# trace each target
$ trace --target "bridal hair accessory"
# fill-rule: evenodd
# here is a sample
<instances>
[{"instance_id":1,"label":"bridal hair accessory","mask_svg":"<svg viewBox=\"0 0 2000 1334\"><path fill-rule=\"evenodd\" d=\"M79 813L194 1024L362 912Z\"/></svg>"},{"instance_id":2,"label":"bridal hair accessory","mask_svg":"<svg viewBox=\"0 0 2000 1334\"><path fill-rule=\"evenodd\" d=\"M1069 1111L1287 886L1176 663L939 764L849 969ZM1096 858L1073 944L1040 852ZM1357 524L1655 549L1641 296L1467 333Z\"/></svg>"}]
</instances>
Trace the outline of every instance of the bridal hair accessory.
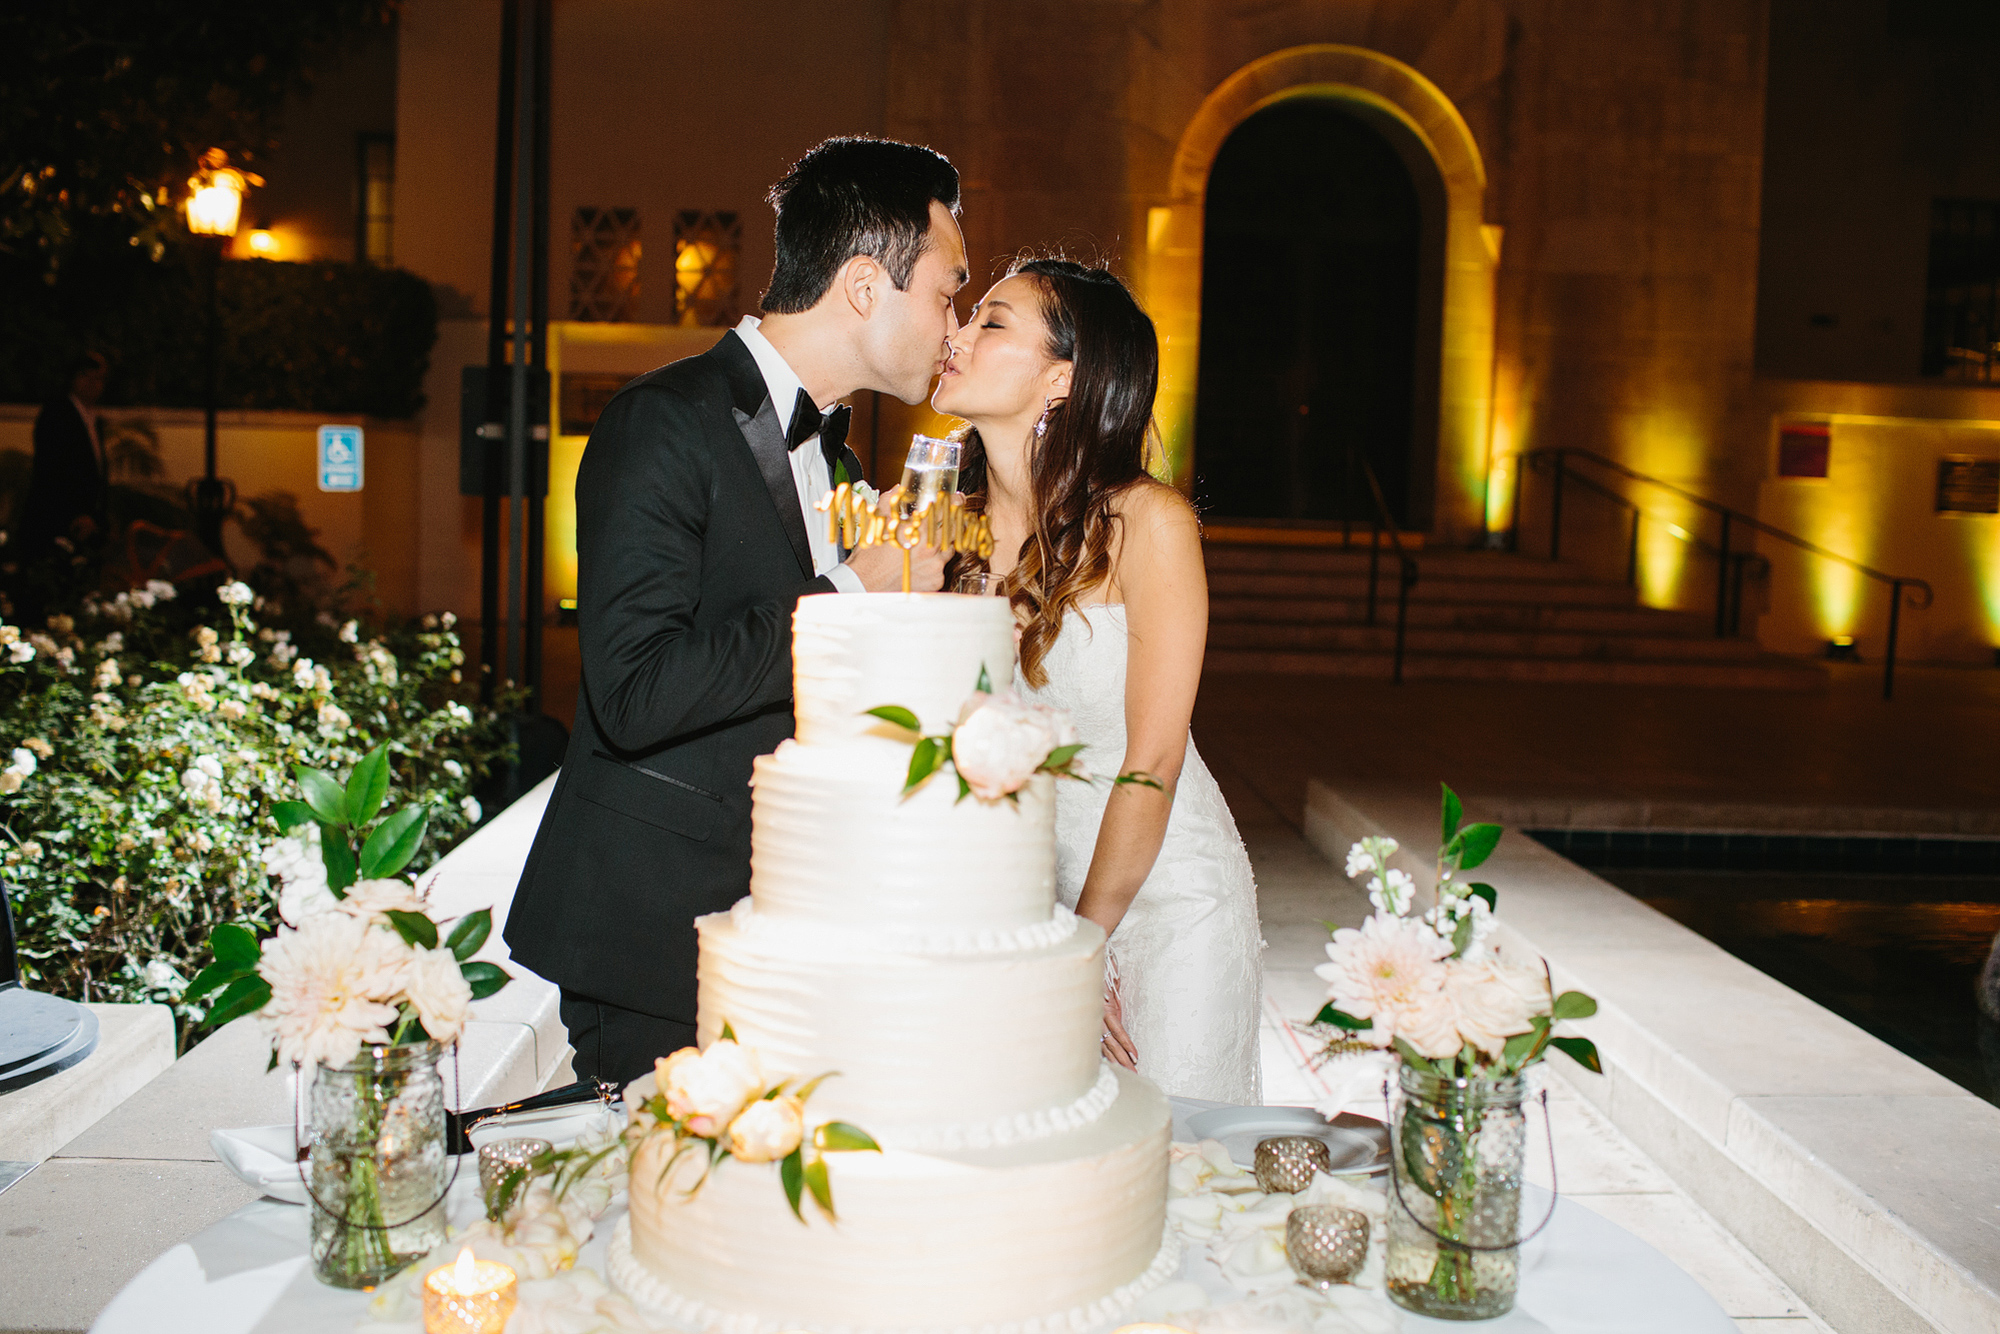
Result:
<instances>
[{"instance_id":1,"label":"bridal hair accessory","mask_svg":"<svg viewBox=\"0 0 2000 1334\"><path fill-rule=\"evenodd\" d=\"M914 515L900 520L879 510L873 488L842 482L818 502L816 507L827 515L828 539L845 548L893 544L904 552L902 592L910 593L910 552L920 543L989 559L995 547L988 516L967 510L963 496L956 494L927 501ZM901 490L900 486L891 492L892 500Z\"/></svg>"}]
</instances>

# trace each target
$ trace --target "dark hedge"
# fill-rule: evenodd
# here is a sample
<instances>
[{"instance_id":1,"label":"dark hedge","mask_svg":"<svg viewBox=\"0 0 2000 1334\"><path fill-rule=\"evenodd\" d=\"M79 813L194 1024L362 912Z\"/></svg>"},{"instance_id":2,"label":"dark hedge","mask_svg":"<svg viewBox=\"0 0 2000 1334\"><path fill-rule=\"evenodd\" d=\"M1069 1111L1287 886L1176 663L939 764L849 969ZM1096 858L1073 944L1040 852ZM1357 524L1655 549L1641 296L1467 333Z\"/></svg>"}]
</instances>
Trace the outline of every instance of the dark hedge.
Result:
<instances>
[{"instance_id":1,"label":"dark hedge","mask_svg":"<svg viewBox=\"0 0 2000 1334\"><path fill-rule=\"evenodd\" d=\"M217 291L222 324L218 405L225 409L282 409L408 418L423 406L422 382L437 335L437 312L430 286L414 273L351 263L230 260L221 265ZM113 364L103 406L201 407L205 382L205 272L198 254L148 264L120 257L81 272L74 263L53 287L17 262L0 267L0 401L34 404L62 391L75 356L87 346L103 351Z\"/></svg>"}]
</instances>

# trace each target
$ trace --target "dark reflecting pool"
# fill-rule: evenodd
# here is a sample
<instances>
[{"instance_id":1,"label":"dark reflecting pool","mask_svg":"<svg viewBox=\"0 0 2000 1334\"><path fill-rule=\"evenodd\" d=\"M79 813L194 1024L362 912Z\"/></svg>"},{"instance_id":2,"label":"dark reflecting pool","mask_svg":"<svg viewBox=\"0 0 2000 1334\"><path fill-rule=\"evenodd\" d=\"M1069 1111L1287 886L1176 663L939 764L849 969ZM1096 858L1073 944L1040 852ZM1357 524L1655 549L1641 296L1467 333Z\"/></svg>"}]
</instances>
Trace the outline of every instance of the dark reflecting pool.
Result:
<instances>
[{"instance_id":1,"label":"dark reflecting pool","mask_svg":"<svg viewBox=\"0 0 2000 1334\"><path fill-rule=\"evenodd\" d=\"M1611 856L1606 835L1532 834L1728 951L1992 1103L2000 1103L2000 1031L1978 1013L1973 987L2000 925L2000 874L1958 874L1881 868L1862 873L1779 869L1785 859L1754 851L1762 870L1727 866L1745 859L1705 854L1715 869L1689 869L1687 856L1664 846L1652 856L1628 844ZM1958 856L1926 848L1929 863L1983 863L1986 852L1978 845ZM1807 854L1821 867L1827 862L1823 849ZM1882 867L1882 857L1853 859ZM1643 859L1680 865L1633 865Z\"/></svg>"}]
</instances>

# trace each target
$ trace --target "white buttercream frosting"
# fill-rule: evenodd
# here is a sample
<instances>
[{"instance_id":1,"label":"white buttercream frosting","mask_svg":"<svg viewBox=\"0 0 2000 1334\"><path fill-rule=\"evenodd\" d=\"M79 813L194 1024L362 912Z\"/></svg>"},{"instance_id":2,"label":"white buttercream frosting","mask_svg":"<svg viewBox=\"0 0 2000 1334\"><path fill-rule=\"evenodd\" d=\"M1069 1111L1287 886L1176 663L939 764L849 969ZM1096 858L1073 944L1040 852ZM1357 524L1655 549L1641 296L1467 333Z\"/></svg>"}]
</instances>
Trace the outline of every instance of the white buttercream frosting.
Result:
<instances>
[{"instance_id":1,"label":"white buttercream frosting","mask_svg":"<svg viewBox=\"0 0 2000 1334\"><path fill-rule=\"evenodd\" d=\"M982 666L995 689L1011 686L1014 660L1014 617L1007 599L946 594L842 594L811 595L800 599L793 617L794 705L797 738L810 746L872 734L885 725L864 714L870 708L891 704L915 712L926 734L947 732L978 684Z\"/></svg>"},{"instance_id":2,"label":"white buttercream frosting","mask_svg":"<svg viewBox=\"0 0 2000 1334\"><path fill-rule=\"evenodd\" d=\"M1099 1076L1103 931L1094 924L1071 916L1068 931L1048 945L989 953L926 955L868 942L862 932L745 931L742 924L763 916L738 910L699 918L699 1039L705 1047L727 1023L773 1075L806 1078L837 1070L813 1098L816 1112L860 1125L878 1136L1008 1120L1067 1107L1090 1092Z\"/></svg>"},{"instance_id":3,"label":"white buttercream frosting","mask_svg":"<svg viewBox=\"0 0 2000 1334\"><path fill-rule=\"evenodd\" d=\"M906 797L901 794L913 746L901 742L874 746L849 740L833 744L788 743L755 762L751 891L762 914L854 927L900 929L917 934L1003 931L1048 923L1055 901L1054 778L1040 774L1010 800L961 799L955 775L946 768Z\"/></svg>"},{"instance_id":4,"label":"white buttercream frosting","mask_svg":"<svg viewBox=\"0 0 2000 1334\"><path fill-rule=\"evenodd\" d=\"M788 1209L775 1164L719 1163L692 1197L685 1193L706 1166L706 1155L685 1155L661 1176L672 1150L670 1136L654 1136L637 1149L631 1167L630 1265L617 1264L612 1274L627 1293L702 1327L742 1331L939 1331L969 1328L1059 1331L1087 1330L1116 1317L1133 1298L1172 1269L1173 1256L1162 1257L1169 1116L1165 1098L1149 1083L1120 1069L1112 1074L1118 1095L1104 1115L1076 1131L1027 1143L982 1150L826 1154L838 1225L819 1215L808 1199L803 1224Z\"/></svg>"}]
</instances>

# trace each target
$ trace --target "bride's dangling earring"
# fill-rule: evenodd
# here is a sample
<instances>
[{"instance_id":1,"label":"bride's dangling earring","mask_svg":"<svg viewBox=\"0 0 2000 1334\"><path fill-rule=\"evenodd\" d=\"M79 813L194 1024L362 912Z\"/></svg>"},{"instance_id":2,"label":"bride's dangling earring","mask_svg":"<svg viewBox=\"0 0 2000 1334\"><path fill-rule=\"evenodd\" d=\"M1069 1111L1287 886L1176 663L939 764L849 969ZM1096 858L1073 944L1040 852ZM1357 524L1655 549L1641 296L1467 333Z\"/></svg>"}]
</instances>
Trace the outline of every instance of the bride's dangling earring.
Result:
<instances>
[{"instance_id":1,"label":"bride's dangling earring","mask_svg":"<svg viewBox=\"0 0 2000 1334\"><path fill-rule=\"evenodd\" d=\"M1046 435L1049 419L1056 401L1050 398L1045 400L1045 408L1034 428L1034 434L1038 440Z\"/></svg>"}]
</instances>

